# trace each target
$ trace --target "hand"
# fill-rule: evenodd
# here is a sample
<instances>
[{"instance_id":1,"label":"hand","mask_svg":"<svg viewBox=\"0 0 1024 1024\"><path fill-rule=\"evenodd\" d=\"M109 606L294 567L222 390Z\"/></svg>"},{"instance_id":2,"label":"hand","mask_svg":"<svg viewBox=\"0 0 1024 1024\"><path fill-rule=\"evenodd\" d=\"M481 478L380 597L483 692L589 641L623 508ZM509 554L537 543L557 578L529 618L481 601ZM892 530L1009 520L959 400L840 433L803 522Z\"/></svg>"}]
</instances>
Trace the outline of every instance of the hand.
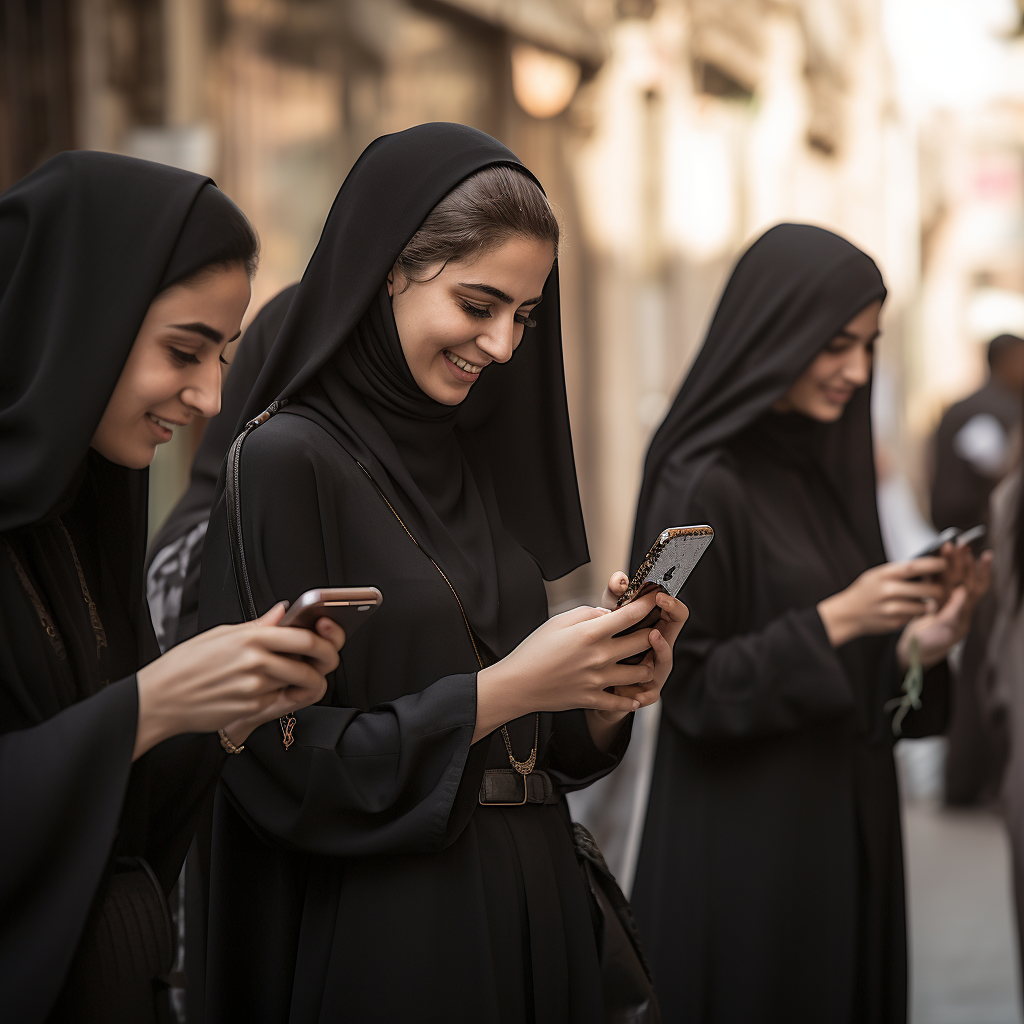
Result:
<instances>
[{"instance_id":1,"label":"hand","mask_svg":"<svg viewBox=\"0 0 1024 1024\"><path fill-rule=\"evenodd\" d=\"M652 677L651 682L614 687L613 692L621 696L634 698L642 708L656 703L672 669L674 644L689 615L688 609L683 603L663 592L657 592L656 602L661 611L661 620L657 628L652 628L648 634L652 651L647 655L643 663L651 665ZM627 712L590 709L586 712L591 735L596 745L602 749L607 750ZM612 591L613 582L618 582L614 575L607 588Z\"/></svg>"},{"instance_id":2,"label":"hand","mask_svg":"<svg viewBox=\"0 0 1024 1024\"><path fill-rule=\"evenodd\" d=\"M651 646L646 629L616 639L613 635L640 622L655 605L656 595L652 593L614 612L584 605L548 619L504 659L478 672L477 719L474 742L505 723L530 712L582 708L629 713L640 706L639 700L609 692L609 688L652 682L654 677L650 659L638 665L619 665L617 661L642 652Z\"/></svg>"},{"instance_id":3,"label":"hand","mask_svg":"<svg viewBox=\"0 0 1024 1024\"><path fill-rule=\"evenodd\" d=\"M914 619L905 627L897 644L897 656L902 669L910 666L910 643L913 638L918 642L922 666L927 669L940 662L954 645L964 638L969 630L974 608L991 583L992 551L986 551L976 560L968 547L957 547L951 552L946 551L947 544L942 553L947 560L947 569L943 576L943 584L951 587L941 608L934 608Z\"/></svg>"},{"instance_id":4,"label":"hand","mask_svg":"<svg viewBox=\"0 0 1024 1024\"><path fill-rule=\"evenodd\" d=\"M838 647L860 636L895 632L901 629L912 619L936 607L945 598L946 588L943 583L926 579L913 581L915 577L941 576L947 572L946 558L936 556L919 558L903 562L890 562L866 570L847 588L819 603L817 609L832 646Z\"/></svg>"},{"instance_id":5,"label":"hand","mask_svg":"<svg viewBox=\"0 0 1024 1024\"><path fill-rule=\"evenodd\" d=\"M254 622L216 627L179 645L137 672L139 715L133 761L164 739L186 732L211 732L224 727L233 743L240 745L256 726L318 701L326 691L326 676L339 665L338 650L344 645L344 631L330 619L319 619L316 633L306 629L277 626L287 607L282 602Z\"/></svg>"}]
</instances>

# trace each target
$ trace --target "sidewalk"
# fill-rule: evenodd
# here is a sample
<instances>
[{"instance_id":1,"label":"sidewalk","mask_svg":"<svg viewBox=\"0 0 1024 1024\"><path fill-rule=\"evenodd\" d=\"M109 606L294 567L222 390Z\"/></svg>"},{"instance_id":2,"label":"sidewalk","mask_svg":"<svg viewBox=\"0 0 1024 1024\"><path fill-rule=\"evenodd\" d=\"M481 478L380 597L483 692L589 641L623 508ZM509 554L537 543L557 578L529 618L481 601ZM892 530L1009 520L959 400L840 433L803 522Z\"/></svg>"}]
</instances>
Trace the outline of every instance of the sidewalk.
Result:
<instances>
[{"instance_id":1,"label":"sidewalk","mask_svg":"<svg viewBox=\"0 0 1024 1024\"><path fill-rule=\"evenodd\" d=\"M1021 1024L1016 975L1016 942L1012 914L1007 843L1001 822L992 814L980 811L954 812L941 809L934 801L905 803L904 814L904 839L908 881L911 957L911 1024Z\"/></svg>"}]
</instances>

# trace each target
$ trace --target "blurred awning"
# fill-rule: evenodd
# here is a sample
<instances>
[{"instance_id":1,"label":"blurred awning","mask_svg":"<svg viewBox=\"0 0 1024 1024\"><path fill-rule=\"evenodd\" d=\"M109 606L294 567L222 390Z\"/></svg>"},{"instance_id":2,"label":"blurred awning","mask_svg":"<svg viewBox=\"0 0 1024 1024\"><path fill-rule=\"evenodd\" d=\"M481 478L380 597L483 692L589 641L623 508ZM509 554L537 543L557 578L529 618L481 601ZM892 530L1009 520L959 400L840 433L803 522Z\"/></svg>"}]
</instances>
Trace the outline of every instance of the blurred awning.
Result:
<instances>
[{"instance_id":1,"label":"blurred awning","mask_svg":"<svg viewBox=\"0 0 1024 1024\"><path fill-rule=\"evenodd\" d=\"M433 0L430 6L453 9L487 24L504 30L520 39L579 61L587 75L596 71L604 61L607 51L601 35L586 23L581 16L547 0Z\"/></svg>"}]
</instances>

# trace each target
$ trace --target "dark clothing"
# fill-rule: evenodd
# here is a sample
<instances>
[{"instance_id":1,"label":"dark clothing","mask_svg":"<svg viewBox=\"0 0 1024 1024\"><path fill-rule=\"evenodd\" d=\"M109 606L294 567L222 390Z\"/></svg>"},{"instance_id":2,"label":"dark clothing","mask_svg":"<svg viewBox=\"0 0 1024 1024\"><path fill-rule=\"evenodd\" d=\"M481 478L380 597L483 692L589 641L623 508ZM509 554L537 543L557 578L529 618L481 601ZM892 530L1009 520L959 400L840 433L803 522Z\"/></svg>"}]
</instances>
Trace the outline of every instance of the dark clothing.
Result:
<instances>
[{"instance_id":1,"label":"dark clothing","mask_svg":"<svg viewBox=\"0 0 1024 1024\"><path fill-rule=\"evenodd\" d=\"M146 567L147 594L158 639L164 650L198 633L199 580L204 540L219 473L226 453L236 436L236 424L283 321L297 286L292 284L264 305L245 332L233 359L223 390L221 412L207 423L192 465L189 487L150 543Z\"/></svg>"},{"instance_id":2,"label":"dark clothing","mask_svg":"<svg viewBox=\"0 0 1024 1024\"><path fill-rule=\"evenodd\" d=\"M986 596L976 608L955 681L955 697L944 771L944 799L950 806L970 806L996 799L1001 783L1007 739L999 723L988 720L980 705L980 678L995 612L994 599ZM952 526L964 529L989 522L989 499L1000 477L999 469L986 473L957 451L956 437L976 417L993 417L1005 434L1005 447L1009 449L1009 438L1020 420L1021 397L993 378L974 394L948 408L933 439L935 464L931 495L932 522L939 531Z\"/></svg>"},{"instance_id":3,"label":"dark clothing","mask_svg":"<svg viewBox=\"0 0 1024 1024\"><path fill-rule=\"evenodd\" d=\"M996 419L1008 437L1020 421L1022 398L993 377L978 391L950 407L943 416L934 439L935 466L931 495L931 513L934 526L940 531L952 526L965 530L988 521L990 495L1002 474L981 472L977 466L956 451L955 438L974 417L987 416Z\"/></svg>"},{"instance_id":4,"label":"dark clothing","mask_svg":"<svg viewBox=\"0 0 1024 1024\"><path fill-rule=\"evenodd\" d=\"M231 205L205 178L159 165L98 153L68 153L55 158L0 197L0 353L5 369L0 411L0 810L6 828L0 851L0 973L5 1019L22 1022L103 1020L115 1024L160 1021L169 1009L160 976L171 967L166 894L177 877L198 808L211 789L223 758L215 737L183 736L159 745L132 764L138 714L136 670L158 654L142 587L148 471L126 469L88 447L198 194L209 187L223 204Z\"/></svg>"},{"instance_id":5,"label":"dark clothing","mask_svg":"<svg viewBox=\"0 0 1024 1024\"><path fill-rule=\"evenodd\" d=\"M907 984L904 896L899 811L888 701L900 694L902 678L895 661L895 636L870 636L833 649L818 614L816 603L848 586L864 570L885 560L875 506L869 386L856 392L839 421L829 424L769 410L851 317L886 293L871 259L834 234L803 225L780 225L758 240L737 263L699 355L647 455L632 562L636 564L657 531L674 524L709 523L716 538L682 591L692 614L676 645L673 672L667 682L647 819L633 892L635 913L653 968L665 1021L693 1024L874 1024L905 1021ZM916 735L943 727L949 683L944 665L926 674L923 708L904 720L904 734Z\"/></svg>"},{"instance_id":6,"label":"dark clothing","mask_svg":"<svg viewBox=\"0 0 1024 1024\"><path fill-rule=\"evenodd\" d=\"M547 617L543 578L564 574L586 557L562 374L556 267L530 328L510 364L487 366L461 406L442 406L420 391L406 363L384 281L395 257L436 202L463 179L489 164L521 164L492 138L458 125L425 125L377 141L363 154L341 191L243 419L271 398L287 397L291 404L249 435L242 452L240 502L248 571L258 611L317 586L375 585L385 597L381 609L348 639L324 701L295 715L294 744L286 750L278 725L258 729L226 771L216 808L211 874L207 1018L273 1021L447 1022L589 1024L605 1017L600 972L588 898L576 862L565 800L518 807L480 806L478 799L484 769L511 770L500 731L471 746L476 718L476 674L480 664L505 656ZM514 756L524 761L538 738L536 768L548 772L560 793L583 787L613 769L628 741L628 724L607 754L594 747L583 711L530 715L507 725ZM243 617L233 577L224 499L213 508L204 557L200 619L206 625Z\"/></svg>"}]
</instances>

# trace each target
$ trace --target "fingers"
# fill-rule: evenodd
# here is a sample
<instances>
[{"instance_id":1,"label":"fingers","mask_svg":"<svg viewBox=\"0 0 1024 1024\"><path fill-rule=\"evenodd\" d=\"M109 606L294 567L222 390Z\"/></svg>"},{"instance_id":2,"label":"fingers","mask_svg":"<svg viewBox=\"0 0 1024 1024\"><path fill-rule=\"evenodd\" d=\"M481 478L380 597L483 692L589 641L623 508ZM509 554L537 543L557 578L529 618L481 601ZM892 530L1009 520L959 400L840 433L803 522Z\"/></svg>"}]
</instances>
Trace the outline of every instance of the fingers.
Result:
<instances>
[{"instance_id":1,"label":"fingers","mask_svg":"<svg viewBox=\"0 0 1024 1024\"><path fill-rule=\"evenodd\" d=\"M604 691L599 691L595 696L590 707L594 710L620 713L625 714L631 713L639 709L641 705L638 700L621 696L617 694Z\"/></svg>"},{"instance_id":2,"label":"fingers","mask_svg":"<svg viewBox=\"0 0 1024 1024\"><path fill-rule=\"evenodd\" d=\"M330 618L324 617L317 620L316 627L317 633L329 642L334 650L340 651L346 642L346 635L344 629Z\"/></svg>"},{"instance_id":3,"label":"fingers","mask_svg":"<svg viewBox=\"0 0 1024 1024\"><path fill-rule=\"evenodd\" d=\"M927 556L913 559L903 562L888 563L881 568L887 570L887 574L906 579L921 576L929 576L942 574L946 570L947 562L946 558L935 556Z\"/></svg>"},{"instance_id":4,"label":"fingers","mask_svg":"<svg viewBox=\"0 0 1024 1024\"><path fill-rule=\"evenodd\" d=\"M594 624L600 635L610 636L642 621L656 605L655 600L658 592L652 592L616 610L605 613L600 622Z\"/></svg>"},{"instance_id":5,"label":"fingers","mask_svg":"<svg viewBox=\"0 0 1024 1024\"><path fill-rule=\"evenodd\" d=\"M304 628L275 626L269 629L259 626L253 633L252 639L266 650L293 655L308 659L324 675L334 670L339 663L338 652L333 644L317 633Z\"/></svg>"},{"instance_id":6,"label":"fingers","mask_svg":"<svg viewBox=\"0 0 1024 1024\"><path fill-rule=\"evenodd\" d=\"M284 616L290 604L287 600L276 603L268 612L252 621L257 624L269 626L276 626Z\"/></svg>"},{"instance_id":7,"label":"fingers","mask_svg":"<svg viewBox=\"0 0 1024 1024\"><path fill-rule=\"evenodd\" d=\"M955 623L960 616L966 609L968 594L967 588L962 585L955 588L945 604L938 613L938 619L945 623Z\"/></svg>"},{"instance_id":8,"label":"fingers","mask_svg":"<svg viewBox=\"0 0 1024 1024\"><path fill-rule=\"evenodd\" d=\"M619 571L612 574L608 581L607 587L602 599L601 603L604 608L611 610L615 608L619 599L628 587L628 578L624 572Z\"/></svg>"},{"instance_id":9,"label":"fingers","mask_svg":"<svg viewBox=\"0 0 1024 1024\"><path fill-rule=\"evenodd\" d=\"M657 605L661 611L661 619L659 627L667 643L671 648L689 617L689 609L684 603L666 593L658 593L656 600Z\"/></svg>"}]
</instances>

